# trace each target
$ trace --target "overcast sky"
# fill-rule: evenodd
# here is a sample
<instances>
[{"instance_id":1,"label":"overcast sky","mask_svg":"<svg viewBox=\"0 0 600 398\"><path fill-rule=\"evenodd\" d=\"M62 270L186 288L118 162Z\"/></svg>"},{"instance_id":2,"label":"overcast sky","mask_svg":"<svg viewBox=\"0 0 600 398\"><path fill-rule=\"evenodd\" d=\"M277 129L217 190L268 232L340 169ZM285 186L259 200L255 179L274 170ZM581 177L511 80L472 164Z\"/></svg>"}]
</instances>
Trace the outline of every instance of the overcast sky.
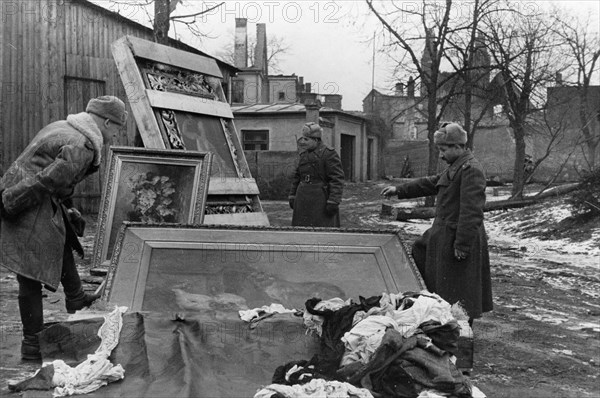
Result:
<instances>
[{"instance_id":1,"label":"overcast sky","mask_svg":"<svg viewBox=\"0 0 600 398\"><path fill-rule=\"evenodd\" d=\"M202 31L208 35L203 38L194 37L182 24L172 25L170 34L214 56L221 54L226 46L234 43L235 18L247 18L249 36L255 36L256 23L266 23L267 36L274 35L283 39L291 48L289 52L281 57L279 68L283 74L294 74L304 77L304 81L312 83L313 91L325 94L342 94L344 110L362 110L362 100L372 88L374 75L374 88L389 94L395 84L391 76L392 65L383 54L376 54L374 69L372 39L374 31L381 26L370 14L364 1L305 1L228 1L225 5L198 20L202 25ZM125 5L102 0L92 1L148 26L148 14L138 5ZM589 27L598 32L598 16L600 12L600 2L596 0L556 2L568 5L569 9L583 16L593 15L596 23ZM176 9L174 15L182 15L208 8L221 1L205 2L194 0L184 0ZM547 6L549 2L523 1L519 4ZM409 7L422 1L407 1L401 2Z\"/></svg>"}]
</instances>

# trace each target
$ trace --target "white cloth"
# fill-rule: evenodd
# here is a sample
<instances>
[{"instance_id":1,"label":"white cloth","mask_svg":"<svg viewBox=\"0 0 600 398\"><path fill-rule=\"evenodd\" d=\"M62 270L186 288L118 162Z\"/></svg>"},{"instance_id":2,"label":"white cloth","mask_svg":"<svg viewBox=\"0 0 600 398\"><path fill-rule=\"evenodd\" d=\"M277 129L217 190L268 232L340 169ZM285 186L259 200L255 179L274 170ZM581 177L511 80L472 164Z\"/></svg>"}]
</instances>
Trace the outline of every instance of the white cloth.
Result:
<instances>
[{"instance_id":1,"label":"white cloth","mask_svg":"<svg viewBox=\"0 0 600 398\"><path fill-rule=\"evenodd\" d=\"M301 385L297 384L292 386L276 384L272 384L258 391L253 398L270 398L275 392L287 398L374 398L368 389L358 388L350 384L336 381L326 381L322 379L314 379L309 382Z\"/></svg>"},{"instance_id":2,"label":"white cloth","mask_svg":"<svg viewBox=\"0 0 600 398\"><path fill-rule=\"evenodd\" d=\"M443 325L455 319L452 313L450 304L434 293L425 292L417 298L412 300L412 306L406 309L406 300L402 307L395 309L398 301L404 297L401 295L383 293L381 298L379 307L374 307L366 313L369 315L383 315L388 316L394 319L399 327L398 331L405 337L412 336L420 324L429 321L436 321Z\"/></svg>"},{"instance_id":3,"label":"white cloth","mask_svg":"<svg viewBox=\"0 0 600 398\"><path fill-rule=\"evenodd\" d=\"M52 381L55 386L53 396L58 397L77 394L85 394L94 391L103 386L111 382L124 378L124 370L121 365L113 366L108 359L112 351L117 345L119 340L119 336L122 326L122 314L127 311L127 307L116 307L113 311L104 317L105 321L98 331L98 335L101 339L101 343L95 353L88 356L86 360L73 368L68 365L61 360L56 360L50 363L54 368L54 375Z\"/></svg>"},{"instance_id":4,"label":"white cloth","mask_svg":"<svg viewBox=\"0 0 600 398\"><path fill-rule=\"evenodd\" d=\"M421 391L417 398L447 398L448 394L443 393L433 390L423 390L425 391ZM481 390L474 386L470 386L472 387L472 398L486 398L486 396Z\"/></svg>"},{"instance_id":5,"label":"white cloth","mask_svg":"<svg viewBox=\"0 0 600 398\"><path fill-rule=\"evenodd\" d=\"M345 345L345 351L339 366L345 366L355 362L368 363L373 354L380 345L387 328L393 328L406 337L413 335L419 326L424 322L432 320L445 324L454 319L450 304L437 295L427 291L427 295L422 295L413 300L410 309L403 306L396 310L397 303L405 296L401 294L390 294L383 292L379 307L373 307L365 314L361 313L359 317L355 316L354 320L362 319L348 332L341 338Z\"/></svg>"},{"instance_id":6,"label":"white cloth","mask_svg":"<svg viewBox=\"0 0 600 398\"><path fill-rule=\"evenodd\" d=\"M398 324L390 317L377 315L373 315L364 319L354 326L350 331L345 333L341 340L345 343L345 352L341 361L340 366L344 366L359 361L366 364L370 361L372 355L380 345L387 328L391 328L398 329Z\"/></svg>"},{"instance_id":7,"label":"white cloth","mask_svg":"<svg viewBox=\"0 0 600 398\"><path fill-rule=\"evenodd\" d=\"M242 320L246 322L250 322L254 319L266 314L285 313L294 313L298 311L294 309L286 309L283 305L279 304L271 304L271 305L253 309L247 310L242 310L238 311L239 314Z\"/></svg>"},{"instance_id":8,"label":"white cloth","mask_svg":"<svg viewBox=\"0 0 600 398\"><path fill-rule=\"evenodd\" d=\"M320 337L322 333L322 327L324 320L322 316L310 314L308 311L305 311L303 316L304 320L304 324L307 329L307 334L312 333L316 333ZM316 304L314 308L316 310L322 311L323 310L329 310L336 311L352 303L351 298L345 301L340 298L333 298L328 300L323 300Z\"/></svg>"}]
</instances>

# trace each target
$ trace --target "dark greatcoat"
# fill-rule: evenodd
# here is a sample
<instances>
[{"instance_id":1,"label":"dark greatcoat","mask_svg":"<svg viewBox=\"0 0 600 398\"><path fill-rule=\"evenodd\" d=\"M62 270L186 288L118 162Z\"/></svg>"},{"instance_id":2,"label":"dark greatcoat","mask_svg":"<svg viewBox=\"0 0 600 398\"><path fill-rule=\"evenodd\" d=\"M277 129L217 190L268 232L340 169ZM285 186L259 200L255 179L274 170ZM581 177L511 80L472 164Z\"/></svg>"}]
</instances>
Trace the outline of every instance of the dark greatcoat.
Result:
<instances>
[{"instance_id":1,"label":"dark greatcoat","mask_svg":"<svg viewBox=\"0 0 600 398\"><path fill-rule=\"evenodd\" d=\"M12 271L25 277L41 282L50 290L56 290L60 282L67 233L72 231L65 221L65 209L63 203L73 194L75 185L81 181L89 174L97 170L102 146L102 135L91 117L86 112L67 117L75 124L64 121L53 122L42 129L22 153L9 168L0 181L0 189L5 210L15 218L0 220L0 264Z\"/></svg>"},{"instance_id":2,"label":"dark greatcoat","mask_svg":"<svg viewBox=\"0 0 600 398\"><path fill-rule=\"evenodd\" d=\"M299 156L299 163L293 176L289 195L289 199L294 201L294 207L292 219L292 226L335 227L340 227L339 210L334 214L329 214L325 211L327 203L340 204L342 199L344 174L340 158L334 149L320 142L314 150L302 152Z\"/></svg>"},{"instance_id":3,"label":"dark greatcoat","mask_svg":"<svg viewBox=\"0 0 600 398\"><path fill-rule=\"evenodd\" d=\"M421 274L429 291L437 293L452 305L459 300L471 318L480 317L482 313L493 310L492 298L490 268L487 238L483 222L483 210L485 203L485 191L486 183L483 168L469 150L439 175L417 179L397 187L398 198L412 198L436 195L436 216L432 226L413 245L413 256ZM469 253L468 258L460 261L454 257L454 248Z\"/></svg>"}]
</instances>

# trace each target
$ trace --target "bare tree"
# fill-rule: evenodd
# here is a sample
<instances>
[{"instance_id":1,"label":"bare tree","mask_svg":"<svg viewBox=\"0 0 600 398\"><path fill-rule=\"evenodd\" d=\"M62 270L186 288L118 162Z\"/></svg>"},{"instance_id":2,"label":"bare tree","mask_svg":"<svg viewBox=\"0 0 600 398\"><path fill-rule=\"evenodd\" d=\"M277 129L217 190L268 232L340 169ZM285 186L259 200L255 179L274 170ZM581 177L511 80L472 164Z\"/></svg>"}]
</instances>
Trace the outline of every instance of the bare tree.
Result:
<instances>
[{"instance_id":1,"label":"bare tree","mask_svg":"<svg viewBox=\"0 0 600 398\"><path fill-rule=\"evenodd\" d=\"M405 2L379 2L375 4L373 0L366 0L369 9L381 23L388 36L389 48L398 49L402 52L400 63L409 64L419 74L422 94L426 102L426 112L429 143L429 157L427 173L431 175L437 173L438 167L438 151L433 141L433 136L438 127L444 109L452 95L451 88L442 98L438 98L439 90L452 79L452 75L442 77L440 67L446 53L446 40L451 31L450 22L450 14L452 7L452 0L446 0L443 6L439 2L435 2L423 0L418 7L406 7ZM425 205L433 205L433 200L429 197ZM419 57L424 41L423 58Z\"/></svg>"},{"instance_id":2,"label":"bare tree","mask_svg":"<svg viewBox=\"0 0 600 398\"><path fill-rule=\"evenodd\" d=\"M285 38L274 35L269 35L267 41L267 60L269 71L276 73L282 73L281 62L285 56L291 54L291 46L286 42ZM230 44L226 45L221 52L218 53L218 56L225 61L233 65L235 64L234 38L232 37ZM248 59L253 60L256 42L256 38L250 38L248 41Z\"/></svg>"},{"instance_id":3,"label":"bare tree","mask_svg":"<svg viewBox=\"0 0 600 398\"><path fill-rule=\"evenodd\" d=\"M456 100L455 111L462 113L462 123L468 135L467 147L472 150L478 126L498 100L489 94L489 78L491 71L496 68L490 61L490 57L483 36L480 32L480 22L481 18L496 11L497 0L475 0L471 5L470 15L471 23L462 30L457 30L448 39L448 45L449 49L447 59L460 78L460 88L455 92Z\"/></svg>"},{"instance_id":4,"label":"bare tree","mask_svg":"<svg viewBox=\"0 0 600 398\"><path fill-rule=\"evenodd\" d=\"M490 45L491 53L499 70L499 75L496 77L503 103L503 112L507 116L515 141L515 157L513 175L513 186L511 195L512 199L522 199L525 180L524 175L524 166L529 119L542 108L545 101L545 88L554 78L556 72L564 69L558 56L559 41L557 35L553 34L548 18L536 9L513 10L499 8L497 12L487 14L483 20L485 24L486 40Z\"/></svg>"},{"instance_id":5,"label":"bare tree","mask_svg":"<svg viewBox=\"0 0 600 398\"><path fill-rule=\"evenodd\" d=\"M579 143L577 139L573 142L569 135L570 124L569 120L571 111L567 108L561 108L559 113L556 108L551 107L547 107L538 114L531 118L529 125L532 131L533 138L536 140L536 145L539 151L530 169L525 175L525 183L530 182L538 169L544 162L551 161L552 165L549 169L553 172L545 182L544 186L538 193L538 195L551 186L562 173L569 161L576 151Z\"/></svg>"},{"instance_id":6,"label":"bare tree","mask_svg":"<svg viewBox=\"0 0 600 398\"><path fill-rule=\"evenodd\" d=\"M597 32L593 33L589 31L590 20L583 21L564 12L555 14L554 30L563 40L565 44L564 49L565 56L575 61L572 68L566 69L562 84L577 88L577 103L573 103L572 98L565 98L566 105L572 108L578 107L576 128L580 131L587 156L588 167L591 171L598 166L598 150L600 143L600 110L591 105L590 86L594 72L596 72L597 64L600 57L600 40Z\"/></svg>"},{"instance_id":7,"label":"bare tree","mask_svg":"<svg viewBox=\"0 0 600 398\"><path fill-rule=\"evenodd\" d=\"M183 5L183 0L113 0L110 7L115 9L118 13L122 7L126 13L130 12L132 7L139 8L145 13L149 23L151 23L154 31L154 40L159 43L164 44L168 43L169 32L171 28L171 23L179 23L185 25L193 35L201 37L205 35L199 25L198 18L213 11L224 4L223 2L217 4L201 2L194 2L194 9L199 9L200 11L193 12L180 15L173 15L178 5ZM151 5L153 5L153 12L148 11Z\"/></svg>"}]
</instances>

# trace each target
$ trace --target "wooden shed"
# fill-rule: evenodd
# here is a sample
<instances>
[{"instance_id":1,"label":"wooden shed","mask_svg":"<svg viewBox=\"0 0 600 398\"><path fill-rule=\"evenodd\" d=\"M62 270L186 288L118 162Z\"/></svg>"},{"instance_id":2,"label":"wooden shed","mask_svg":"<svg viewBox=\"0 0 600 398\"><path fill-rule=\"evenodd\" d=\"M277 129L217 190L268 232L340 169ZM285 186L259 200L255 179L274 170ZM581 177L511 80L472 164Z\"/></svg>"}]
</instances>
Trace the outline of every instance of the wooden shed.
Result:
<instances>
[{"instance_id":1,"label":"wooden shed","mask_svg":"<svg viewBox=\"0 0 600 398\"><path fill-rule=\"evenodd\" d=\"M110 44L126 34L148 40L154 39L152 30L134 21L87 1L33 0L29 1L0 1L0 36L1 104L2 114L0 118L0 173L4 172L22 151L37 132L48 123L65 118L68 114L82 112L89 99L101 95L115 95L126 101L127 96L111 53ZM104 168L100 172L91 176L79 185L74 198L76 206L85 212L98 212ZM134 119L130 118L127 128L112 144L133 146L136 142L136 128ZM216 60L224 77L224 92L229 93L229 77L238 70L232 65ZM170 46L205 56L203 52L176 40L170 40Z\"/></svg>"}]
</instances>

